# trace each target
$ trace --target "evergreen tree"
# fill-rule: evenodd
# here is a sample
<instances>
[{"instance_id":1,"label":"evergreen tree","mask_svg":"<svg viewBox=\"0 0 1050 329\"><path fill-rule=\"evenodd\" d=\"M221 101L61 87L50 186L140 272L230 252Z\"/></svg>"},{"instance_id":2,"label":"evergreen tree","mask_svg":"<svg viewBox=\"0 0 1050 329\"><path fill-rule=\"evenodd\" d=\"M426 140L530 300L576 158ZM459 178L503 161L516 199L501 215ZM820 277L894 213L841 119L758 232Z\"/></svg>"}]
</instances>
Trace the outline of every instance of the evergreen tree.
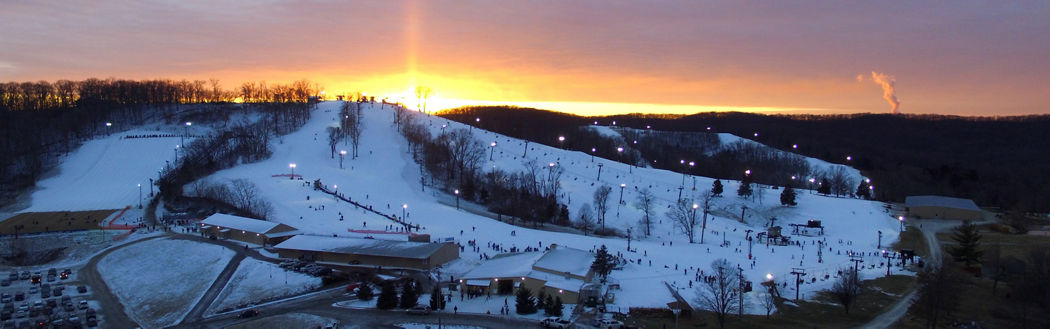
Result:
<instances>
[{"instance_id":1,"label":"evergreen tree","mask_svg":"<svg viewBox=\"0 0 1050 329\"><path fill-rule=\"evenodd\" d=\"M366 282L362 282L357 291L357 296L359 300L367 301L373 299L374 293L370 284Z\"/></svg>"},{"instance_id":2,"label":"evergreen tree","mask_svg":"<svg viewBox=\"0 0 1050 329\"><path fill-rule=\"evenodd\" d=\"M958 245L950 248L948 251L956 261L964 263L967 267L971 267L975 264L979 264L984 252L980 248L980 240L982 237L976 225L966 222L954 229L952 238Z\"/></svg>"},{"instance_id":3,"label":"evergreen tree","mask_svg":"<svg viewBox=\"0 0 1050 329\"><path fill-rule=\"evenodd\" d=\"M544 291L540 289L537 294L536 303L535 303L537 311L541 309L546 310L548 306L547 301L547 297L548 299L549 295L546 295Z\"/></svg>"},{"instance_id":4,"label":"evergreen tree","mask_svg":"<svg viewBox=\"0 0 1050 329\"><path fill-rule=\"evenodd\" d=\"M530 290L524 287L520 287L516 295L516 312L519 314L531 314L536 313L536 309L534 297L532 295Z\"/></svg>"},{"instance_id":5,"label":"evergreen tree","mask_svg":"<svg viewBox=\"0 0 1050 329\"><path fill-rule=\"evenodd\" d=\"M559 317L563 315L563 302L560 296L555 298L553 306L550 308L552 309L549 315L552 316L557 316Z\"/></svg>"},{"instance_id":6,"label":"evergreen tree","mask_svg":"<svg viewBox=\"0 0 1050 329\"><path fill-rule=\"evenodd\" d=\"M431 292L429 304L432 310L444 309L445 300L441 294L441 290L439 286L435 285Z\"/></svg>"},{"instance_id":7,"label":"evergreen tree","mask_svg":"<svg viewBox=\"0 0 1050 329\"><path fill-rule=\"evenodd\" d=\"M606 246L602 245L596 254L595 259L592 263L591 269L597 274L604 278L610 273L615 264L615 260L613 259L612 255L610 255Z\"/></svg>"},{"instance_id":8,"label":"evergreen tree","mask_svg":"<svg viewBox=\"0 0 1050 329\"><path fill-rule=\"evenodd\" d=\"M544 310L544 314L547 316L556 316L553 314L555 311L556 305L554 299L552 295L547 295L546 297Z\"/></svg>"},{"instance_id":9,"label":"evergreen tree","mask_svg":"<svg viewBox=\"0 0 1050 329\"><path fill-rule=\"evenodd\" d=\"M750 197L753 192L751 187L752 179L749 175L745 175L741 182L737 192L738 196L745 197Z\"/></svg>"},{"instance_id":10,"label":"evergreen tree","mask_svg":"<svg viewBox=\"0 0 1050 329\"><path fill-rule=\"evenodd\" d=\"M388 310L397 307L398 303L398 298L396 289L392 283L383 283L380 294L377 299L377 309Z\"/></svg>"},{"instance_id":11,"label":"evergreen tree","mask_svg":"<svg viewBox=\"0 0 1050 329\"><path fill-rule=\"evenodd\" d=\"M867 181L863 179L857 188L856 195L859 198L867 199L871 199L871 189Z\"/></svg>"},{"instance_id":12,"label":"evergreen tree","mask_svg":"<svg viewBox=\"0 0 1050 329\"><path fill-rule=\"evenodd\" d=\"M793 206L797 205L796 198L796 193L792 187L789 186L784 188L782 192L780 197L780 201L782 205L788 205Z\"/></svg>"},{"instance_id":13,"label":"evergreen tree","mask_svg":"<svg viewBox=\"0 0 1050 329\"><path fill-rule=\"evenodd\" d=\"M412 307L416 305L418 301L418 294L413 279L413 281L406 282L402 288L402 291L400 301L400 308L407 309Z\"/></svg>"},{"instance_id":14,"label":"evergreen tree","mask_svg":"<svg viewBox=\"0 0 1050 329\"><path fill-rule=\"evenodd\" d=\"M822 178L820 185L817 190L817 192L821 194L828 195L831 193L831 185L827 178Z\"/></svg>"},{"instance_id":15,"label":"evergreen tree","mask_svg":"<svg viewBox=\"0 0 1050 329\"><path fill-rule=\"evenodd\" d=\"M716 179L713 184L713 186L711 190L712 194L716 196L720 196L723 192L723 187L722 182L718 179Z\"/></svg>"}]
</instances>

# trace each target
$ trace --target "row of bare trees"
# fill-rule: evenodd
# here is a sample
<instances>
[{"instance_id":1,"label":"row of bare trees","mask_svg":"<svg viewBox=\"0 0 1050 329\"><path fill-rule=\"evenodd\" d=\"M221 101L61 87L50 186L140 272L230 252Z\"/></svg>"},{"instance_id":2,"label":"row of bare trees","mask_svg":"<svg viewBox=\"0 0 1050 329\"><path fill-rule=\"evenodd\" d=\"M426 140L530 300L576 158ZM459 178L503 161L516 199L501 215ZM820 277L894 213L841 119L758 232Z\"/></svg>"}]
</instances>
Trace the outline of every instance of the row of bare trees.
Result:
<instances>
[{"instance_id":1,"label":"row of bare trees","mask_svg":"<svg viewBox=\"0 0 1050 329\"><path fill-rule=\"evenodd\" d=\"M568 209L559 203L556 198L564 170L560 165L540 164L533 160L525 163L525 171L511 172L495 169L485 172L478 170L485 157L485 148L470 129L453 129L434 136L426 126L417 119L420 114L400 109L395 114L395 124L400 126L401 132L408 142L414 158L433 179L439 180L447 192L459 191L458 197L485 205L489 210L501 215L521 219L536 225L543 223L568 224Z\"/></svg>"}]
</instances>

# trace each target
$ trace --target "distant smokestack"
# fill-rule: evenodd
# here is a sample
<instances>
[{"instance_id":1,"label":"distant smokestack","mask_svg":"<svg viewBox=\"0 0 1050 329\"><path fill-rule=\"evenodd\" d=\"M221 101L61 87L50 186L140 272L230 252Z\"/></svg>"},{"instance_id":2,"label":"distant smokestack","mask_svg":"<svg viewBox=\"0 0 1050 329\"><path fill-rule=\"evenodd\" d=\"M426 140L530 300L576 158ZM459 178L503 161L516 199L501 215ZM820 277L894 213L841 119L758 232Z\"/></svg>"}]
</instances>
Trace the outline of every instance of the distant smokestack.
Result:
<instances>
[{"instance_id":1,"label":"distant smokestack","mask_svg":"<svg viewBox=\"0 0 1050 329\"><path fill-rule=\"evenodd\" d=\"M874 82L880 85L883 90L883 97L891 106L891 114L899 114L899 110L900 102L895 94L895 79L894 77L872 71L871 75ZM862 77L858 75L858 81L862 80Z\"/></svg>"}]
</instances>

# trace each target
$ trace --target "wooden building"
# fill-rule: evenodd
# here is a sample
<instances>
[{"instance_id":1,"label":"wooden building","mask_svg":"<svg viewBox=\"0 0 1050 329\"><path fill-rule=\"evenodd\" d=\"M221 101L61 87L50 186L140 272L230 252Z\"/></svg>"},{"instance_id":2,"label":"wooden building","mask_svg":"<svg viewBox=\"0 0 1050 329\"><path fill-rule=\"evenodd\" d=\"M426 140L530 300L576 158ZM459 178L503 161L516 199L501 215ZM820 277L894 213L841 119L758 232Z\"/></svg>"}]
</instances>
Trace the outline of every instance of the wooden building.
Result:
<instances>
[{"instance_id":1,"label":"wooden building","mask_svg":"<svg viewBox=\"0 0 1050 329\"><path fill-rule=\"evenodd\" d=\"M428 270L449 262L459 257L459 248L453 243L431 243L387 240L363 238L352 238L321 236L297 235L275 246L280 257L285 258L307 260L335 266L372 266L390 269L404 268Z\"/></svg>"},{"instance_id":2,"label":"wooden building","mask_svg":"<svg viewBox=\"0 0 1050 329\"><path fill-rule=\"evenodd\" d=\"M224 214L216 213L200 222L201 228L205 236L212 237L219 239L229 239L266 246L276 244L288 239L300 233L296 228L284 224Z\"/></svg>"},{"instance_id":3,"label":"wooden building","mask_svg":"<svg viewBox=\"0 0 1050 329\"><path fill-rule=\"evenodd\" d=\"M941 196L929 195L923 196L908 196L905 202L905 206L909 217L921 219L950 219L973 220L980 220L982 217L981 209L970 199L965 199Z\"/></svg>"}]
</instances>

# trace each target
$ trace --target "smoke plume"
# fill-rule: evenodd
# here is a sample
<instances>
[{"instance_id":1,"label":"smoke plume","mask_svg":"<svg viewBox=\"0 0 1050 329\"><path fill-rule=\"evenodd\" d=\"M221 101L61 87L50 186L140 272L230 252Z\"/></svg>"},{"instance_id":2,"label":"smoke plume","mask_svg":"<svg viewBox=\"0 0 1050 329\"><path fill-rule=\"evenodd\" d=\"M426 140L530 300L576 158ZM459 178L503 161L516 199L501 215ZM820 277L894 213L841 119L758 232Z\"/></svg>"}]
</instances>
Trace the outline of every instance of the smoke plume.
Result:
<instances>
[{"instance_id":1,"label":"smoke plume","mask_svg":"<svg viewBox=\"0 0 1050 329\"><path fill-rule=\"evenodd\" d=\"M899 110L900 102L895 94L895 79L894 77L872 71L871 74L873 81L881 86L883 91L883 97L891 106L891 114L898 114ZM860 76L858 76L858 81L860 81Z\"/></svg>"}]
</instances>

